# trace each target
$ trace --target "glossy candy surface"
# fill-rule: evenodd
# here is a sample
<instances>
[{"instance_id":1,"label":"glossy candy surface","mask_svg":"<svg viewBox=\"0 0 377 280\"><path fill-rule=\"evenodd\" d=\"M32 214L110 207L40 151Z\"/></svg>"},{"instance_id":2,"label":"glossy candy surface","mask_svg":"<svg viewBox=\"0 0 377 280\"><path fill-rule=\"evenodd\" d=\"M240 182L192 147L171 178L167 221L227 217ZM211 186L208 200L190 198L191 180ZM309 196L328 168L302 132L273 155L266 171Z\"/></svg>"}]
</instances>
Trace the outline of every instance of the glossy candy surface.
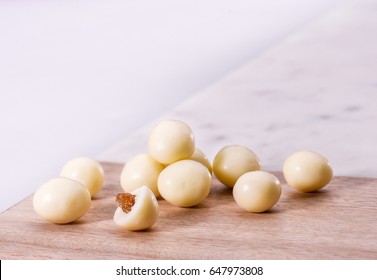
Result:
<instances>
[{"instance_id":1,"label":"glossy candy surface","mask_svg":"<svg viewBox=\"0 0 377 280\"><path fill-rule=\"evenodd\" d=\"M310 151L301 151L293 154L288 157L284 163L283 168L284 177L289 185L298 190L304 192L312 192L320 189L324 187L331 181L333 174L332 168L328 160L324 157L318 153Z\"/></svg>"},{"instance_id":2,"label":"glossy candy surface","mask_svg":"<svg viewBox=\"0 0 377 280\"><path fill-rule=\"evenodd\" d=\"M226 146L219 151L216 155L213 162L213 171L219 181L228 186L233 187L237 180L240 176L247 172L261 169L261 165L259 160L256 154L252 151L246 147L239 145L229 145L231 146Z\"/></svg>"},{"instance_id":3,"label":"glossy candy surface","mask_svg":"<svg viewBox=\"0 0 377 280\"><path fill-rule=\"evenodd\" d=\"M158 181L158 188L160 193L163 198L173 205L181 207L191 207L198 204L208 196L211 186L211 176L207 168L202 164L193 160L183 160L174 163L165 168L160 174Z\"/></svg>"},{"instance_id":4,"label":"glossy candy surface","mask_svg":"<svg viewBox=\"0 0 377 280\"><path fill-rule=\"evenodd\" d=\"M270 209L279 201L281 194L282 190L281 185L279 181L274 175L264 171L252 171L244 174L238 179L233 189L233 195L236 202L240 207L249 212L264 212Z\"/></svg>"},{"instance_id":5,"label":"glossy candy surface","mask_svg":"<svg viewBox=\"0 0 377 280\"><path fill-rule=\"evenodd\" d=\"M50 180L37 189L33 197L33 206L36 213L48 221L59 224L66 224L75 221L84 215L89 210L91 202L91 197L88 189L79 182L65 177L60 177Z\"/></svg>"}]
</instances>

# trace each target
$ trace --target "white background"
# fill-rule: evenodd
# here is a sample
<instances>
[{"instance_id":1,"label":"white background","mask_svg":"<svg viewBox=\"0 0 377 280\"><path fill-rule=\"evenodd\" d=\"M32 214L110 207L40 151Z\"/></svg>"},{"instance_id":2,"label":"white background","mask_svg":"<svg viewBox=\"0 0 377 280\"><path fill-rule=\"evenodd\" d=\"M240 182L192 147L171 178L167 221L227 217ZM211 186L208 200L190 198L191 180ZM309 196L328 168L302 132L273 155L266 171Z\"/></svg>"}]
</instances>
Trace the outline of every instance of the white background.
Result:
<instances>
[{"instance_id":1,"label":"white background","mask_svg":"<svg viewBox=\"0 0 377 280\"><path fill-rule=\"evenodd\" d=\"M195 279L252 279L269 280L284 279L299 280L303 279L307 280L328 279L352 279L375 280L377 275L376 261L370 260L359 261L357 260L328 260L324 261L318 260L294 260L290 261L284 260L172 260L122 260L107 261L103 260L97 261L65 261L51 260L49 261L4 261L2 272L3 279L7 280L32 279L37 278L41 280L49 279L64 280L72 278L77 279ZM177 273L182 269L200 269L200 276L165 276L116 275L116 270L123 266L126 269L140 268L140 269L170 269L174 267ZM263 275L228 275L209 274L212 267L215 272L219 266L222 273L222 267L263 267Z\"/></svg>"},{"instance_id":2,"label":"white background","mask_svg":"<svg viewBox=\"0 0 377 280\"><path fill-rule=\"evenodd\" d=\"M200 89L209 85L281 40L290 33L302 28L305 24L333 7L342 0L295 0L171 1L85 1L43 1L0 0L0 177L0 212L36 190L39 185L58 174L63 163L73 157L84 155L94 157L102 151L125 137L137 128L161 114Z\"/></svg>"}]
</instances>

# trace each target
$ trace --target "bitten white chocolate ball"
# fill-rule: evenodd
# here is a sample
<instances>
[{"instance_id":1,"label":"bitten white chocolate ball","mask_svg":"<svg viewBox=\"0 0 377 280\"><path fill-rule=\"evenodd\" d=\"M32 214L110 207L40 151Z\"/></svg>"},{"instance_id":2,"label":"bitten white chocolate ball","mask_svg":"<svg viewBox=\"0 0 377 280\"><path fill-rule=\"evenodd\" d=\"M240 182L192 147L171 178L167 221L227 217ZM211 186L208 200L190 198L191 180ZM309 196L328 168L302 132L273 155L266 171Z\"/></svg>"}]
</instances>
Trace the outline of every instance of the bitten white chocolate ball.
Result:
<instances>
[{"instance_id":1,"label":"bitten white chocolate ball","mask_svg":"<svg viewBox=\"0 0 377 280\"><path fill-rule=\"evenodd\" d=\"M149 150L149 154L157 161L163 164L170 164L176 161L189 158L193 155L195 148L195 142L193 134L191 128L185 123L181 121L175 120L166 120L159 123L154 127L150 135L148 145Z\"/></svg>"},{"instance_id":2,"label":"bitten white chocolate ball","mask_svg":"<svg viewBox=\"0 0 377 280\"><path fill-rule=\"evenodd\" d=\"M198 204L209 195L211 184L211 176L207 168L201 163L191 160L183 160L174 163L166 167L160 174L158 181L158 188L161 195L164 199L175 206L184 207L190 207Z\"/></svg>"},{"instance_id":3,"label":"bitten white chocolate ball","mask_svg":"<svg viewBox=\"0 0 377 280\"><path fill-rule=\"evenodd\" d=\"M100 163L93 159L85 157L79 157L71 160L66 163L63 167L60 173L60 177L67 177L78 181L87 187L92 197L98 192L100 191L103 185L104 179L104 172L102 167Z\"/></svg>"},{"instance_id":4,"label":"bitten white chocolate ball","mask_svg":"<svg viewBox=\"0 0 377 280\"><path fill-rule=\"evenodd\" d=\"M246 147L239 145L230 145L222 148L216 155L213 162L213 171L219 181L225 185L231 187L233 187L239 177L245 173L251 171L260 170L261 166L260 162L256 154L252 151Z\"/></svg>"},{"instance_id":5,"label":"bitten white chocolate ball","mask_svg":"<svg viewBox=\"0 0 377 280\"><path fill-rule=\"evenodd\" d=\"M114 222L122 228L131 231L135 231L144 230L151 227L158 220L159 214L159 206L155 196L151 190L147 186L143 186L136 189L130 193L121 193L116 196L116 202L118 206L114 214Z\"/></svg>"},{"instance_id":6,"label":"bitten white chocolate ball","mask_svg":"<svg viewBox=\"0 0 377 280\"><path fill-rule=\"evenodd\" d=\"M312 192L320 189L327 185L331 181L333 174L333 172L329 162L326 158L319 154L314 152L308 151L301 151L293 154L288 157L284 163L283 168L284 177L289 185L300 191L305 192Z\"/></svg>"},{"instance_id":7,"label":"bitten white chocolate ball","mask_svg":"<svg viewBox=\"0 0 377 280\"><path fill-rule=\"evenodd\" d=\"M208 171L209 169L210 174L212 174L212 165L208 158L207 157L200 149L196 148L194 153L189 159L196 161L202 164L207 167Z\"/></svg>"},{"instance_id":8,"label":"bitten white chocolate ball","mask_svg":"<svg viewBox=\"0 0 377 280\"><path fill-rule=\"evenodd\" d=\"M239 178L234 186L233 191L233 195L236 202L240 207L249 212L264 212L270 209L279 201L281 194L281 185L278 179L273 175L267 172L263 171L252 171L244 174Z\"/></svg>"},{"instance_id":9,"label":"bitten white chocolate ball","mask_svg":"<svg viewBox=\"0 0 377 280\"><path fill-rule=\"evenodd\" d=\"M71 223L71 222L75 221L84 215L90 209L91 198L88 189L79 182L69 178L59 177L51 180L42 185L35 193L33 197L33 205L36 213L45 219L54 223L61 224Z\"/></svg>"},{"instance_id":10,"label":"bitten white chocolate ball","mask_svg":"<svg viewBox=\"0 0 377 280\"><path fill-rule=\"evenodd\" d=\"M120 181L122 187L125 192L128 193L142 186L146 186L150 188L156 197L158 197L159 193L157 185L158 176L165 166L153 159L150 155L146 154L139 154L134 157L127 162L124 167L121 174Z\"/></svg>"}]
</instances>

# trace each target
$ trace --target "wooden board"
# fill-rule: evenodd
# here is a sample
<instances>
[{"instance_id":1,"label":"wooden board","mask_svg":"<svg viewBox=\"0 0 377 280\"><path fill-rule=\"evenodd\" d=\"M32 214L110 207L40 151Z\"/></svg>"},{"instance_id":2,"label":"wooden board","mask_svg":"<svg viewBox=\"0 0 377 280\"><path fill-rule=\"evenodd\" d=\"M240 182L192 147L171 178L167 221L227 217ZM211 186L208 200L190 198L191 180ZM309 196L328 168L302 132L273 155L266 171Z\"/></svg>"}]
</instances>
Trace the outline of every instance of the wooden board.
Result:
<instances>
[{"instance_id":1,"label":"wooden board","mask_svg":"<svg viewBox=\"0 0 377 280\"><path fill-rule=\"evenodd\" d=\"M166 201L160 200L160 219L150 230L139 232L131 232L120 230L112 220L115 208L114 195L121 191L119 180L122 164L104 163L106 179L104 188L92 203L90 211L76 223L65 225L54 225L43 220L33 212L31 196L0 215L0 259L377 259L377 179L342 177L335 177L328 187L317 193L301 194L284 184L282 197L278 204L269 212L260 214L247 213L241 210L234 202L231 190L215 180L209 197L198 206L193 208L180 208L169 205ZM282 173L275 173L283 183Z\"/></svg>"}]
</instances>

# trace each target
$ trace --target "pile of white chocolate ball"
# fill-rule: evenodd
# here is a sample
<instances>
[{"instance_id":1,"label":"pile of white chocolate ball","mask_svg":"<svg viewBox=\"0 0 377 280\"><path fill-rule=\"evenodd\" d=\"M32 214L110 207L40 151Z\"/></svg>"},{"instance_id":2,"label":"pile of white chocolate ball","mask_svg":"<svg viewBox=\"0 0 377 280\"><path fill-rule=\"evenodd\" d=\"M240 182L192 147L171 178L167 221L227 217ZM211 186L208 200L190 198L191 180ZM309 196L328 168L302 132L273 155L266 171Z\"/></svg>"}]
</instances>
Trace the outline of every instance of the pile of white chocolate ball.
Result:
<instances>
[{"instance_id":1,"label":"pile of white chocolate ball","mask_svg":"<svg viewBox=\"0 0 377 280\"><path fill-rule=\"evenodd\" d=\"M261 164L256 154L246 147L239 145L224 146L216 155L212 164L201 150L196 147L195 140L192 130L186 123L176 120L165 120L157 124L151 132L148 143L148 153L136 155L125 164L120 177L121 186L125 193L118 193L115 199L117 206L114 216L114 222L124 229L135 231L150 228L159 218L159 205L156 198L160 196L172 205L179 207L192 207L197 205L207 197L212 185L212 172L221 183L233 189L233 196L236 203L243 209L250 212L264 212L272 208L280 199L282 190L280 181L272 174L261 170ZM103 170L99 163L91 159L85 158L77 158L67 163L63 168L59 178L54 179L41 186L34 195L34 207L37 213L44 218L55 223L69 223L78 219L88 211L91 197L102 188L103 180ZM286 159L283 168L283 173L288 185L293 187L302 192L311 192L321 189L329 183L333 175L331 167L327 159L317 153L308 151L302 151L293 154Z\"/></svg>"}]
</instances>

